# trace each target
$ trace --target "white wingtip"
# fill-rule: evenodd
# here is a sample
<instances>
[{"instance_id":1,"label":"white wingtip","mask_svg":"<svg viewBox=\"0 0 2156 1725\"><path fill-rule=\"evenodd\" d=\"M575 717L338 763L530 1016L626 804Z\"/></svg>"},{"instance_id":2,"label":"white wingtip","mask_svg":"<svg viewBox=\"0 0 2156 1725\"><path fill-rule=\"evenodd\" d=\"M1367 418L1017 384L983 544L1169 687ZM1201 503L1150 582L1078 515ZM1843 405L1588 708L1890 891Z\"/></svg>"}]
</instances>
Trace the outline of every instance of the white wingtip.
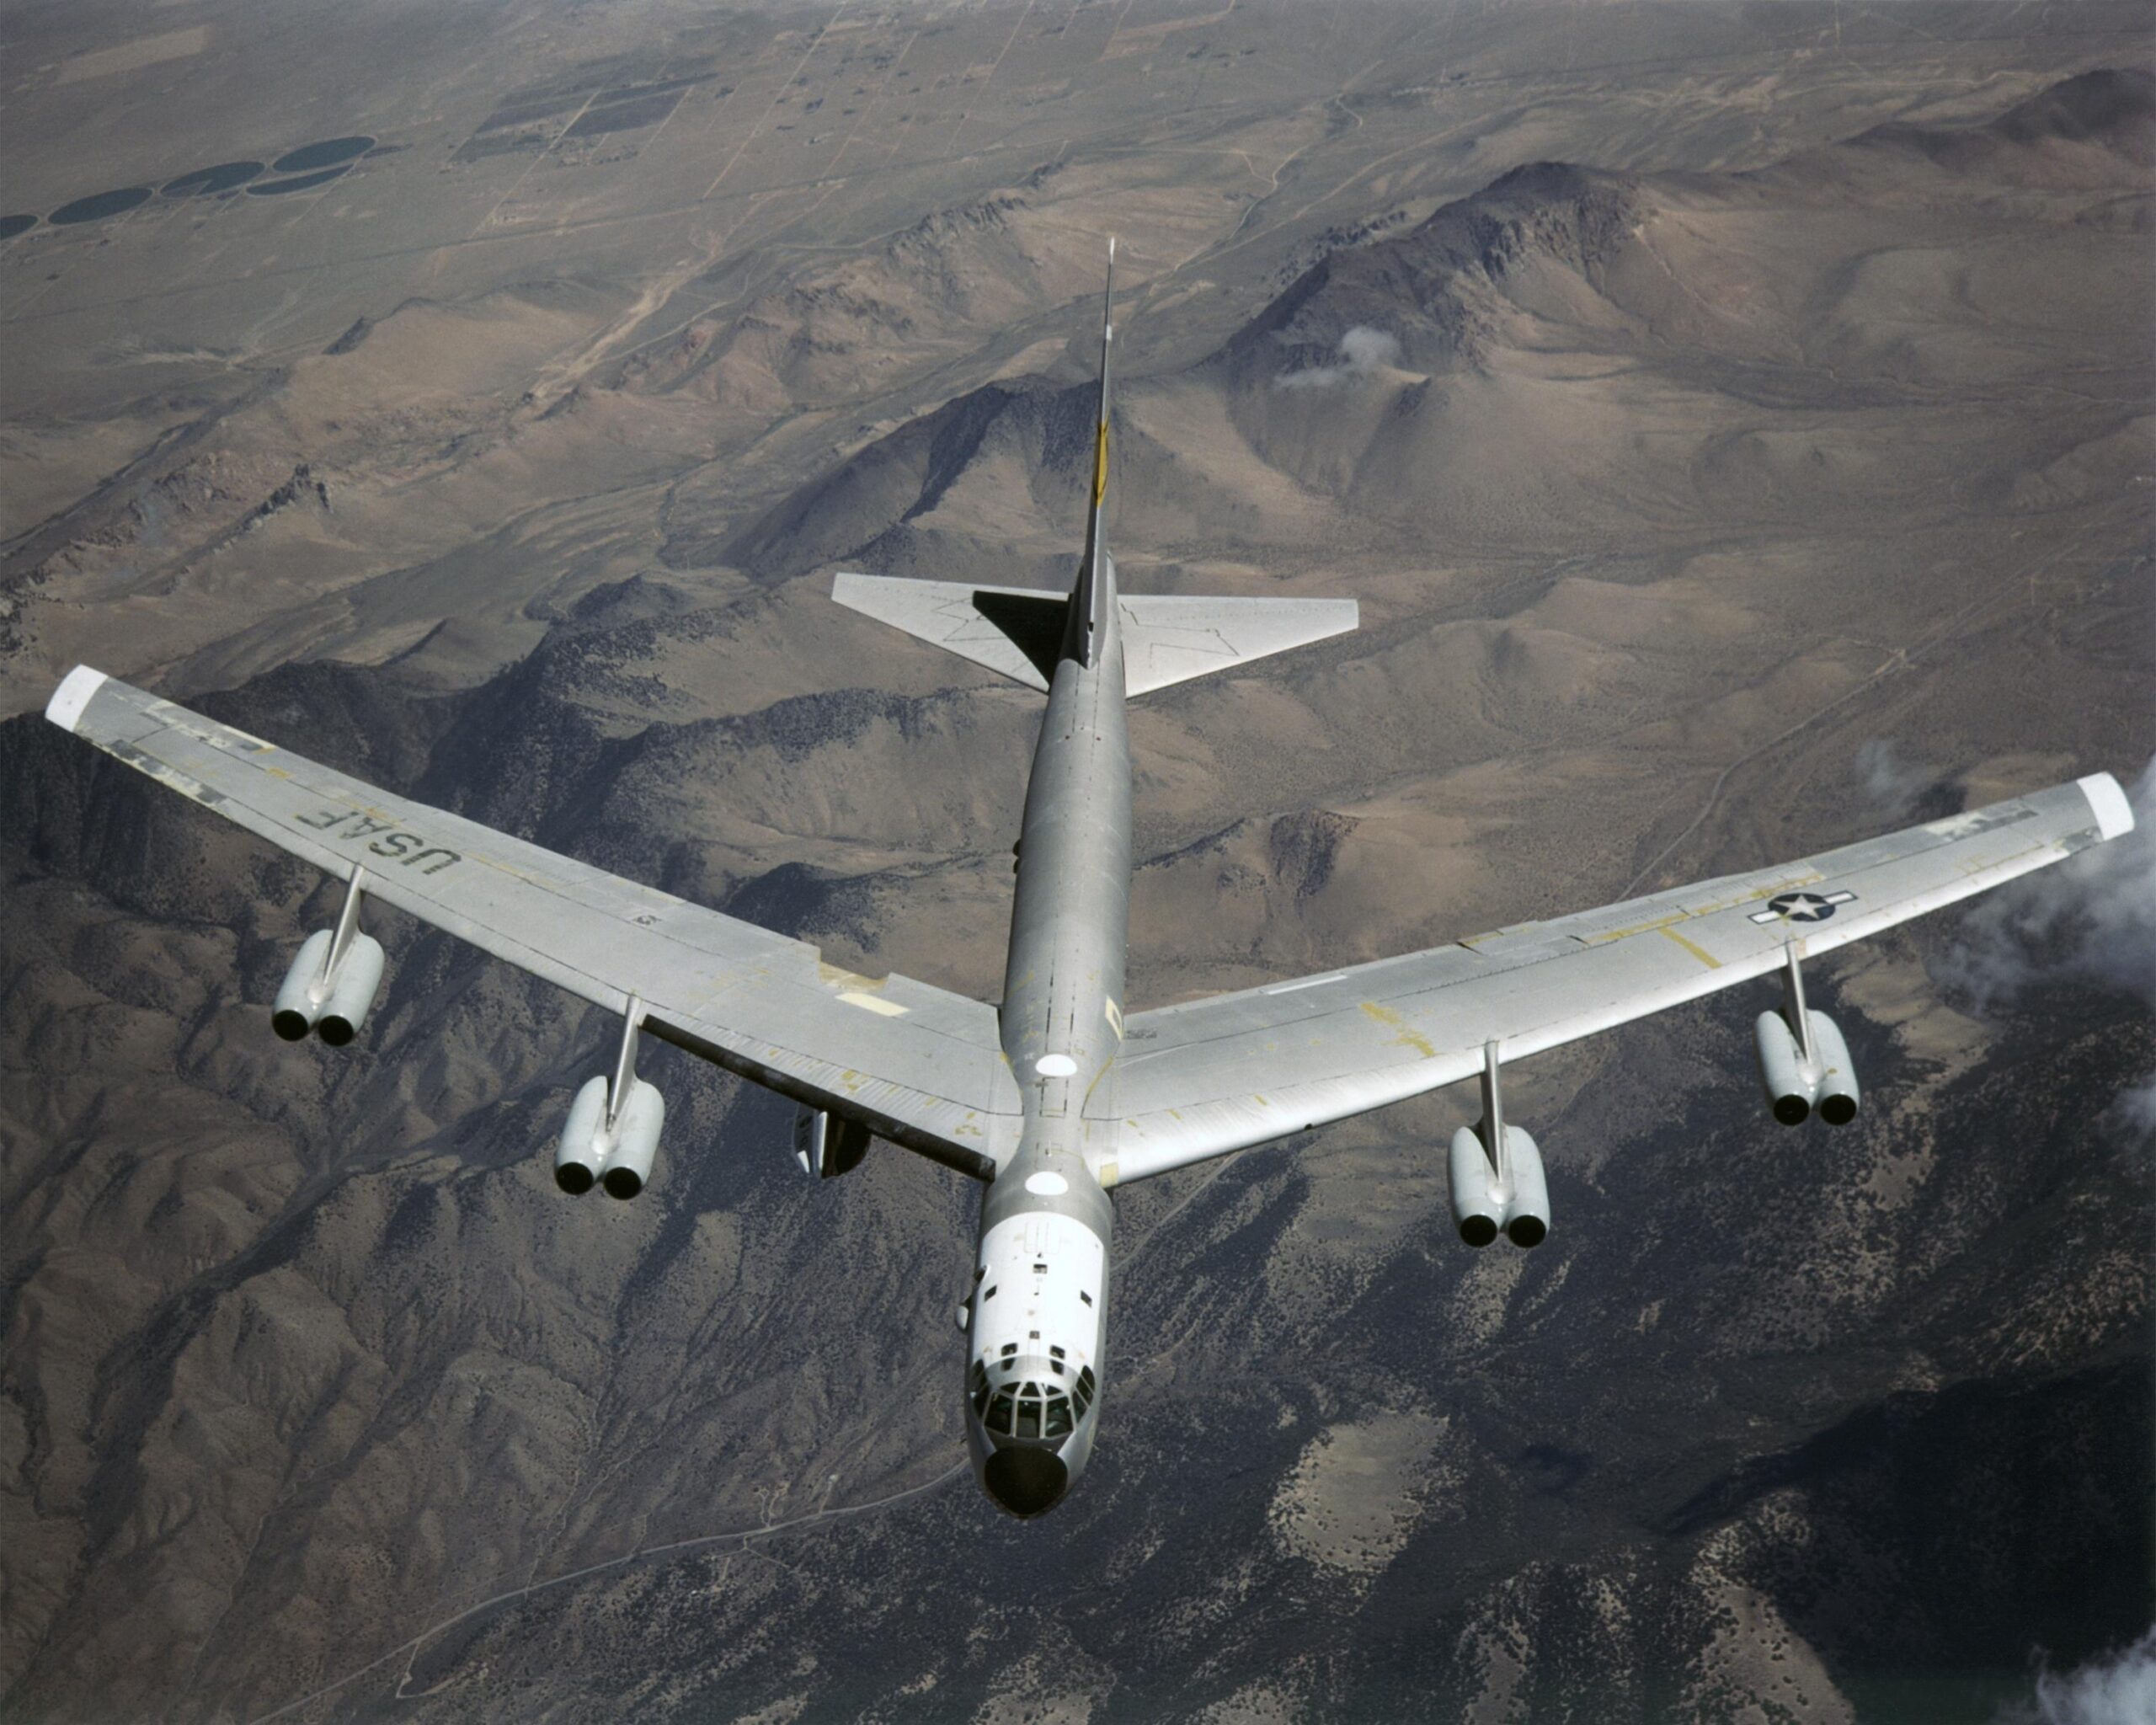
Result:
<instances>
[{"instance_id":1,"label":"white wingtip","mask_svg":"<svg viewBox=\"0 0 2156 1725\"><path fill-rule=\"evenodd\" d=\"M2137 822L2130 804L2117 780L2111 773L2100 773L2077 780L2095 816L2101 839L2107 841L2134 830Z\"/></svg>"},{"instance_id":2,"label":"white wingtip","mask_svg":"<svg viewBox=\"0 0 2156 1725\"><path fill-rule=\"evenodd\" d=\"M77 665L59 684L46 706L45 715L49 720L72 733L76 730L86 707L108 678L105 674L85 665Z\"/></svg>"}]
</instances>

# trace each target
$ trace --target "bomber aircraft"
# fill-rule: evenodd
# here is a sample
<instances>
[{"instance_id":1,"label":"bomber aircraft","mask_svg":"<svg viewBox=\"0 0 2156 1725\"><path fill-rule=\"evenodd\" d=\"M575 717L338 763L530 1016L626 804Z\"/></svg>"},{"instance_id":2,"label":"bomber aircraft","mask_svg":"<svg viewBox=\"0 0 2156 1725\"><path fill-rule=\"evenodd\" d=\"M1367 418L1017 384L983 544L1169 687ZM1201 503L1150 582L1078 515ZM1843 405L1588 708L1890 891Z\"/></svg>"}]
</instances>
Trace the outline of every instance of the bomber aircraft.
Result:
<instances>
[{"instance_id":1,"label":"bomber aircraft","mask_svg":"<svg viewBox=\"0 0 2156 1725\"><path fill-rule=\"evenodd\" d=\"M1017 852L1014 904L1000 1007L899 976L850 974L813 948L363 783L81 665L63 679L45 710L53 723L348 884L339 921L302 945L272 1007L278 1035L348 1044L378 992L385 953L360 925L369 898L419 917L622 1017L612 1072L590 1077L572 1101L553 1164L561 1190L633 1199L650 1178L665 1108L635 1064L646 1033L796 1100L795 1152L812 1176L846 1173L879 1136L982 1183L976 1268L961 1305L969 1450L988 1494L1017 1516L1038 1515L1065 1497L1091 1452L1102 1410L1113 1188L1480 1076L1481 1118L1449 1145L1452 1208L1466 1244L1539 1245L1550 1222L1543 1162L1532 1136L1503 1119L1499 1078L1504 1064L1774 972L1783 1000L1756 1019L1756 1050L1769 1108L1784 1124L1850 1121L1860 1094L1844 1039L1828 1016L1805 1005L1802 961L2118 836L2135 824L2126 795L2106 772L1796 861L1389 959L1166 1007L1126 1013L1123 991L1132 846L1127 699L1353 629L1354 601L1124 595L1103 539L1112 318L1104 316L1092 481L1084 547L1070 593L838 574L834 599L1046 694Z\"/></svg>"}]
</instances>

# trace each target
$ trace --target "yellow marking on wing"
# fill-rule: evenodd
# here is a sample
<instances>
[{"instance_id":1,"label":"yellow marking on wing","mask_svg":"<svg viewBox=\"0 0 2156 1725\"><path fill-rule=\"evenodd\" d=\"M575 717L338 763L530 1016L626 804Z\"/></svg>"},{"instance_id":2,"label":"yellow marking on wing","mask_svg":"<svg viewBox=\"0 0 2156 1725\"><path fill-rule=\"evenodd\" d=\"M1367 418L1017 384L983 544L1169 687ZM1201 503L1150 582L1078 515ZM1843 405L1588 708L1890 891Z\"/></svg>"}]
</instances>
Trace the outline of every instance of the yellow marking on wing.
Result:
<instances>
[{"instance_id":1,"label":"yellow marking on wing","mask_svg":"<svg viewBox=\"0 0 2156 1725\"><path fill-rule=\"evenodd\" d=\"M1400 1031L1401 1034L1391 1039L1395 1044L1410 1047L1426 1059L1436 1058L1436 1051L1428 1038L1412 1028L1398 1012L1372 1001L1361 1002L1361 1009L1375 1022Z\"/></svg>"},{"instance_id":2,"label":"yellow marking on wing","mask_svg":"<svg viewBox=\"0 0 2156 1725\"><path fill-rule=\"evenodd\" d=\"M855 991L846 991L837 996L839 1001L883 1016L905 1016L909 1009L902 1006Z\"/></svg>"},{"instance_id":3,"label":"yellow marking on wing","mask_svg":"<svg viewBox=\"0 0 2156 1725\"><path fill-rule=\"evenodd\" d=\"M1102 419L1097 429L1096 466L1093 483L1093 504L1097 508L1103 499L1108 478L1108 425Z\"/></svg>"},{"instance_id":4,"label":"yellow marking on wing","mask_svg":"<svg viewBox=\"0 0 2156 1725\"><path fill-rule=\"evenodd\" d=\"M1677 932L1673 926L1665 926L1661 932L1710 969L1721 968L1721 963L1688 937Z\"/></svg>"},{"instance_id":5,"label":"yellow marking on wing","mask_svg":"<svg viewBox=\"0 0 2156 1725\"><path fill-rule=\"evenodd\" d=\"M1688 913L1680 908L1664 916L1624 927L1600 931L1582 937L1584 943L1597 946L1626 938L1636 934L1660 930L1673 923L1687 919Z\"/></svg>"}]
</instances>

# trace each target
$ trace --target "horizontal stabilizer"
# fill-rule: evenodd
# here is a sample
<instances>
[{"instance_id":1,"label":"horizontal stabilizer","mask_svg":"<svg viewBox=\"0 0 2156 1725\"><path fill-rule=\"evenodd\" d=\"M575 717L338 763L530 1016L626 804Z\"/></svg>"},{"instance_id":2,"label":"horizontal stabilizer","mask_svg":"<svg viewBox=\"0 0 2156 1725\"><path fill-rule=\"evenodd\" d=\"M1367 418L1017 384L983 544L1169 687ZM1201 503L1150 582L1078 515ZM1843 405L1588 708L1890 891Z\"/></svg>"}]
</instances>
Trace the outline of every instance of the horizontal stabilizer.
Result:
<instances>
[{"instance_id":1,"label":"horizontal stabilizer","mask_svg":"<svg viewBox=\"0 0 2156 1725\"><path fill-rule=\"evenodd\" d=\"M1351 631L1358 625L1358 606L1353 600L1118 595L1116 601L1126 665L1126 692L1132 697ZM834 579L834 601L1042 692L1049 688L1063 644L1069 601L1065 595L1042 590L841 573Z\"/></svg>"},{"instance_id":2,"label":"horizontal stabilizer","mask_svg":"<svg viewBox=\"0 0 2156 1725\"><path fill-rule=\"evenodd\" d=\"M1358 605L1353 600L1123 595L1120 598L1127 692L1132 697L1354 630L1358 625Z\"/></svg>"},{"instance_id":3,"label":"horizontal stabilizer","mask_svg":"<svg viewBox=\"0 0 2156 1725\"><path fill-rule=\"evenodd\" d=\"M1047 692L1062 644L1068 608L1066 595L1036 590L919 580L841 573L835 577L831 595L836 602L960 655L1033 689Z\"/></svg>"}]
</instances>

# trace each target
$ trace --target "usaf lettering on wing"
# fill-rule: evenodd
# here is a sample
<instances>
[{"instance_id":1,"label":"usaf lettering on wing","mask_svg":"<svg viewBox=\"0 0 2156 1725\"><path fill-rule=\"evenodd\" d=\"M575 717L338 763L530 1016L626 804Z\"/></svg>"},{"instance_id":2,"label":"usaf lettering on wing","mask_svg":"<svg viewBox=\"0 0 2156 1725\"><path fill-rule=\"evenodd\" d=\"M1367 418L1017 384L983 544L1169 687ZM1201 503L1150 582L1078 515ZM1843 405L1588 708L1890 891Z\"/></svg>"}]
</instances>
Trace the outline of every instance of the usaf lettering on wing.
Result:
<instances>
[{"instance_id":1,"label":"usaf lettering on wing","mask_svg":"<svg viewBox=\"0 0 2156 1725\"><path fill-rule=\"evenodd\" d=\"M375 855L398 862L406 868L428 863L420 872L431 876L463 860L460 852L428 845L426 839L387 821L355 811L330 809L314 815L295 817L299 823L343 839L371 839L366 849Z\"/></svg>"}]
</instances>

